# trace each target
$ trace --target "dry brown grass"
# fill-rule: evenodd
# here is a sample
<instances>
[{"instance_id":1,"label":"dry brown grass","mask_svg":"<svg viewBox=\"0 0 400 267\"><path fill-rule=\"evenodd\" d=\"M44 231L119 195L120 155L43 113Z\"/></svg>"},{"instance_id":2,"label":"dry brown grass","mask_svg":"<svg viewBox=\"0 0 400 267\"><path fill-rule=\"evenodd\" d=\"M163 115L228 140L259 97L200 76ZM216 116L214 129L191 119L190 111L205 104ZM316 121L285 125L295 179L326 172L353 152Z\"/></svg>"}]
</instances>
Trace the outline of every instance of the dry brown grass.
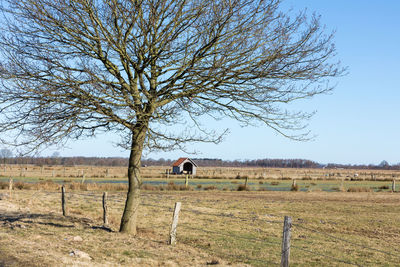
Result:
<instances>
[{"instance_id":1,"label":"dry brown grass","mask_svg":"<svg viewBox=\"0 0 400 267\"><path fill-rule=\"evenodd\" d=\"M70 190L77 191L112 191L110 192L119 191L127 191L128 187L127 183L89 183L73 182L64 183L65 188ZM14 188L20 190L51 190L55 191L60 189L62 185L50 180L42 181L36 183L29 183L20 181L12 183ZM187 186L180 184L175 184L172 180L166 185L157 185L143 184L141 188L142 190L151 191L181 191L194 190L193 186ZM1 182L0 187L1 189L5 189L9 188L9 183ZM206 190L217 189L215 186L211 186L203 188Z\"/></svg>"},{"instance_id":2,"label":"dry brown grass","mask_svg":"<svg viewBox=\"0 0 400 267\"><path fill-rule=\"evenodd\" d=\"M280 243L283 216L290 215L293 219L291 262L293 266L342 266L331 258L337 258L364 266L397 266L398 260L396 248L400 246L400 233L397 226L399 210L400 193L345 192L244 192L184 191L144 192L139 218L139 233L137 237L106 231L102 228L101 191L75 191L67 190L68 217L61 217L60 194L55 191L15 190L12 199L0 199L0 263L15 266L194 266L202 266L217 260L222 266L230 264L243 266L243 262L255 266L272 266L280 260ZM109 193L109 220L111 229L117 230L123 207L125 194L121 192ZM167 245L168 233L173 207L176 201L182 202L182 209L179 220L178 231L178 246L172 247ZM82 250L91 256L93 260L83 260L69 255L73 249ZM341 239L384 251L394 255L387 254L357 246L341 241ZM83 241L79 242L73 241L74 236L81 236ZM9 191L3 189L0 194L6 196ZM311 254L297 248L301 248L315 252ZM301 226L313 229L313 231L304 230Z\"/></svg>"},{"instance_id":3,"label":"dry brown grass","mask_svg":"<svg viewBox=\"0 0 400 267\"><path fill-rule=\"evenodd\" d=\"M250 179L272 179L289 180L293 179L304 180L350 180L355 181L372 180L389 181L400 178L400 171L392 170L368 170L346 169L307 169L285 168L242 168L220 167L200 167L197 171L197 177L206 179L215 178L243 179L247 177ZM0 176L7 177L29 177L52 178L105 178L109 179L116 178L127 178L127 167L68 166L46 166L24 165L7 165L0 168ZM171 166L150 166L141 168L141 173L144 178L166 178L166 169L171 169ZM177 177L171 174L170 177Z\"/></svg>"},{"instance_id":4,"label":"dry brown grass","mask_svg":"<svg viewBox=\"0 0 400 267\"><path fill-rule=\"evenodd\" d=\"M351 187L349 188L348 188L347 192L371 192L372 190L371 188L365 187Z\"/></svg>"}]
</instances>

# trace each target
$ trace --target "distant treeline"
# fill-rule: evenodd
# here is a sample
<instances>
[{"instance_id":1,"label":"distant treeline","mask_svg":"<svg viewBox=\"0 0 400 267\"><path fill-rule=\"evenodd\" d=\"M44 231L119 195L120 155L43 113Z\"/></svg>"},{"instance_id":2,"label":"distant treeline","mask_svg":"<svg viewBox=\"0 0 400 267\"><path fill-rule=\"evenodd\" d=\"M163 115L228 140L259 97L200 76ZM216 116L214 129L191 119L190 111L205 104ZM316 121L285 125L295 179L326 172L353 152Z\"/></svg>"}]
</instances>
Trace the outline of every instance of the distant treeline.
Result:
<instances>
[{"instance_id":1,"label":"distant treeline","mask_svg":"<svg viewBox=\"0 0 400 267\"><path fill-rule=\"evenodd\" d=\"M263 167L286 168L318 168L341 169L377 169L400 170L400 164L390 165L387 161L383 161L378 165L366 165L334 164L332 163L324 165L314 161L302 159L268 159L246 160L239 160L229 161L220 159L200 158L191 158L199 167ZM14 164L52 165L74 166L77 165L104 166L128 166L128 158L116 157L12 157L10 158L1 158L1 163ZM142 166L171 166L175 160L166 159L160 158L162 159L146 159L142 160Z\"/></svg>"},{"instance_id":2,"label":"distant treeline","mask_svg":"<svg viewBox=\"0 0 400 267\"><path fill-rule=\"evenodd\" d=\"M11 158L5 158L1 159L2 163L13 164L22 164L45 165L55 165L72 166L78 165L101 166L128 166L128 159L120 157L109 157L105 158L95 157L13 157Z\"/></svg>"}]
</instances>

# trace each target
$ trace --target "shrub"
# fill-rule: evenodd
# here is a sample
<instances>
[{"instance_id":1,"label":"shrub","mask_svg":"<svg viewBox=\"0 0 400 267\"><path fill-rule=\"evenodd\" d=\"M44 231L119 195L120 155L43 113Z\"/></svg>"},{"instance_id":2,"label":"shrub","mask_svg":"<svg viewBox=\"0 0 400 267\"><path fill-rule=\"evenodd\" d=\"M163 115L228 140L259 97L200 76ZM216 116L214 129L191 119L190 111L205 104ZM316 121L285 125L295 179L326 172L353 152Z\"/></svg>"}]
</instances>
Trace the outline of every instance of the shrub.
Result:
<instances>
[{"instance_id":1,"label":"shrub","mask_svg":"<svg viewBox=\"0 0 400 267\"><path fill-rule=\"evenodd\" d=\"M238 185L237 190L238 191L246 191L249 189L245 186L247 185L240 184L242 185Z\"/></svg>"},{"instance_id":2,"label":"shrub","mask_svg":"<svg viewBox=\"0 0 400 267\"><path fill-rule=\"evenodd\" d=\"M28 186L24 185L26 184L22 182L15 182L13 186L15 188L21 190L25 188L26 189L28 189Z\"/></svg>"},{"instance_id":3,"label":"shrub","mask_svg":"<svg viewBox=\"0 0 400 267\"><path fill-rule=\"evenodd\" d=\"M292 191L299 191L299 185L297 184L293 185L292 183L291 190Z\"/></svg>"},{"instance_id":4,"label":"shrub","mask_svg":"<svg viewBox=\"0 0 400 267\"><path fill-rule=\"evenodd\" d=\"M388 185L384 185L379 187L377 188L379 189L383 189L381 190L388 189L389 189L389 186Z\"/></svg>"},{"instance_id":5,"label":"shrub","mask_svg":"<svg viewBox=\"0 0 400 267\"><path fill-rule=\"evenodd\" d=\"M178 185L176 184L172 181L171 181L166 185L168 186L163 187L163 189L160 188L160 190L177 191L182 191L191 190L193 189L189 186L186 187L185 185Z\"/></svg>"},{"instance_id":6,"label":"shrub","mask_svg":"<svg viewBox=\"0 0 400 267\"><path fill-rule=\"evenodd\" d=\"M0 189L8 189L9 185L7 182L4 182L0 181Z\"/></svg>"},{"instance_id":7,"label":"shrub","mask_svg":"<svg viewBox=\"0 0 400 267\"><path fill-rule=\"evenodd\" d=\"M57 190L59 187L59 185L55 183L51 180L41 180L40 182L33 185L33 188L37 189L52 190Z\"/></svg>"},{"instance_id":8,"label":"shrub","mask_svg":"<svg viewBox=\"0 0 400 267\"><path fill-rule=\"evenodd\" d=\"M204 190L217 190L217 187L213 185L209 185L211 186L204 187Z\"/></svg>"},{"instance_id":9,"label":"shrub","mask_svg":"<svg viewBox=\"0 0 400 267\"><path fill-rule=\"evenodd\" d=\"M158 189L158 187L148 184L143 184L141 188L143 190L154 191Z\"/></svg>"},{"instance_id":10,"label":"shrub","mask_svg":"<svg viewBox=\"0 0 400 267\"><path fill-rule=\"evenodd\" d=\"M348 188L347 192L371 192L372 190L371 188L365 187L351 187L349 188Z\"/></svg>"}]
</instances>

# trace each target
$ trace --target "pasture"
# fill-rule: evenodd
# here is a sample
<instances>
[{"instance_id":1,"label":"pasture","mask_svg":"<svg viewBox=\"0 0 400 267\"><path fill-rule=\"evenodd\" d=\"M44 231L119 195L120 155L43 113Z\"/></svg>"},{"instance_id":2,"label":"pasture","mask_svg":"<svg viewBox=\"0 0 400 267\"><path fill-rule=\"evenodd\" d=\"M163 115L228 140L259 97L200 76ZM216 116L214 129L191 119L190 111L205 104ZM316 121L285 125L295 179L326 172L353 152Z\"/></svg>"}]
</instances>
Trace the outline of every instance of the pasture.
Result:
<instances>
[{"instance_id":1,"label":"pasture","mask_svg":"<svg viewBox=\"0 0 400 267\"><path fill-rule=\"evenodd\" d=\"M285 180L289 179L308 180L344 180L363 181L367 180L378 181L384 180L389 181L400 178L400 171L396 170L378 170L336 169L311 169L303 168L299 169L293 168L259 168L219 167L198 167L196 178L205 179L234 179L247 177L251 179L274 179ZM127 167L108 167L86 166L76 165L78 166L50 166L44 165L42 166L23 164L13 165L0 165L0 177L25 177L48 178L77 178L81 177L90 178L127 178ZM173 168L170 166L150 166L141 168L142 178L167 178L166 170ZM169 175L170 179L175 175Z\"/></svg>"},{"instance_id":2,"label":"pasture","mask_svg":"<svg viewBox=\"0 0 400 267\"><path fill-rule=\"evenodd\" d=\"M73 173L79 172L75 169L65 177L53 175L53 170L64 171L60 166L46 166L42 173L50 176L20 175L17 168L15 176L3 175L3 186L10 176L16 181L21 180L20 187L15 186L10 199L8 187L0 187L0 254L0 266L203 266L207 265L260 266L278 266L280 262L283 221L284 216L291 216L293 220L290 262L292 266L397 266L400 261L400 232L398 228L400 209L400 194L391 192L391 180L399 173L384 171L365 171L365 176L376 175L374 180L364 178L361 170L340 170L342 179L324 179L326 170L305 170L313 177L304 177L304 170L291 177L295 170L285 168L285 177L258 177L260 172L265 171L271 175L277 170L230 170L225 179L219 178L209 172L210 177L201 179L197 178L190 180L189 190L183 190L183 177L165 178L161 168L147 167L143 169L159 176L145 178L145 188L140 209L138 235L134 237L117 232L124 205L126 185L122 183L126 179L118 176L117 170L108 170L109 177L95 177L108 168L81 167L87 171L86 177L71 177ZM174 247L167 244L173 210L175 202L182 202L177 231L177 243ZM102 191L108 191L109 224L105 228L102 221ZM65 184L67 191L67 202L68 216L62 217L60 184ZM246 174L249 178L249 191L236 191ZM295 192L289 190L293 179L297 179L300 190ZM213 185L212 189L206 191L205 187ZM108 183L112 180L121 183ZM356 172L359 176L349 175Z\"/></svg>"}]
</instances>

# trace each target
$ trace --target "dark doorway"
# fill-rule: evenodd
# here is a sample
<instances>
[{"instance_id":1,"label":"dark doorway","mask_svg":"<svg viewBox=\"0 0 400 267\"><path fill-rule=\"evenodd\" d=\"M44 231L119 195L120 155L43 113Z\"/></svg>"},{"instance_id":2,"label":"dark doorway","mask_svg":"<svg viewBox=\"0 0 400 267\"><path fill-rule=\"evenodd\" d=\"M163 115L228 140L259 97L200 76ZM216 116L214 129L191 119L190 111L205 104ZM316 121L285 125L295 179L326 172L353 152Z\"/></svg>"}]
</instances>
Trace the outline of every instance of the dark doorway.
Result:
<instances>
[{"instance_id":1,"label":"dark doorway","mask_svg":"<svg viewBox=\"0 0 400 267\"><path fill-rule=\"evenodd\" d=\"M186 162L185 164L184 162L183 169L184 173L186 171L188 174L192 174L193 172L193 167L192 163L188 162Z\"/></svg>"}]
</instances>

